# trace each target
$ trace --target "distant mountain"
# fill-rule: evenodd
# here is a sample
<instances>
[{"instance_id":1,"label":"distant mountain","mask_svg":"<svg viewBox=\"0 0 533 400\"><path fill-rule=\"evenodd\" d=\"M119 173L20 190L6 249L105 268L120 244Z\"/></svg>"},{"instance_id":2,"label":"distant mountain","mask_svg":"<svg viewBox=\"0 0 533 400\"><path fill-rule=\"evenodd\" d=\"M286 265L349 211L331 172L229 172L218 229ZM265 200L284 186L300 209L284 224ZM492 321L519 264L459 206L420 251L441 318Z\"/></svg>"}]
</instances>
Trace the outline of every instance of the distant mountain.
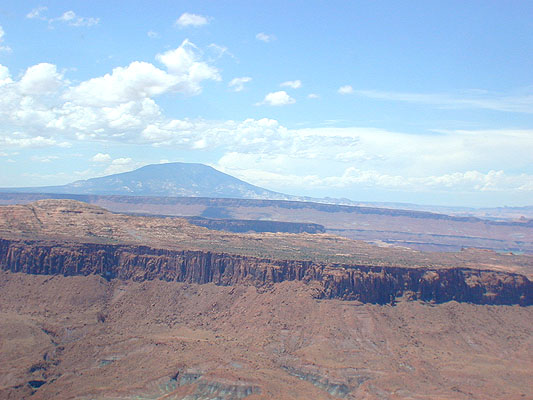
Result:
<instances>
[{"instance_id":1,"label":"distant mountain","mask_svg":"<svg viewBox=\"0 0 533 400\"><path fill-rule=\"evenodd\" d=\"M0 188L0 193L25 193L62 195L62 199L69 195L104 195L168 197L193 197L299 201L351 206L424 211L459 216L499 220L519 220L520 218L533 219L533 206L519 207L477 208L411 204L405 203L381 202L369 202L355 201L343 198L319 198L290 195L268 190L248 183L210 167L199 163L176 163L169 163L148 165L132 171L123 173L77 181L69 184L58 186L29 187L21 188ZM0 197L0 203L5 203Z\"/></svg>"},{"instance_id":2,"label":"distant mountain","mask_svg":"<svg viewBox=\"0 0 533 400\"><path fill-rule=\"evenodd\" d=\"M171 163L147 165L133 171L73 182L67 185L38 187L0 189L3 192L9 192L69 194L120 195L143 196L181 197L205 197L228 198L261 199L281 199L286 200L293 197L252 185L208 166L196 163L176 163Z\"/></svg>"}]
</instances>

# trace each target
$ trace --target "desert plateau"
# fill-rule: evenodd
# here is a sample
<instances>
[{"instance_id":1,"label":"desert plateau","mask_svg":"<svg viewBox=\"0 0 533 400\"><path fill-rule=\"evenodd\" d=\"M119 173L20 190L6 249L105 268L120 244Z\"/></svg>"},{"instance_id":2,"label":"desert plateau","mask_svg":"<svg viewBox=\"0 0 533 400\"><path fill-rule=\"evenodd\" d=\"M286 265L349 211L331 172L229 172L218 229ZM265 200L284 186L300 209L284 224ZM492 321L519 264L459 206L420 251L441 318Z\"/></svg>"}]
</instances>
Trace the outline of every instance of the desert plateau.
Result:
<instances>
[{"instance_id":1,"label":"desert plateau","mask_svg":"<svg viewBox=\"0 0 533 400\"><path fill-rule=\"evenodd\" d=\"M324 233L234 233L205 229L180 218L115 214L95 206L71 200L42 200L35 203L0 207L0 314L0 397L8 399L351 399L526 399L532 397L533 345L533 272L531 255L500 254L487 250L466 250L456 253L428 253L406 248L382 247Z\"/></svg>"}]
</instances>

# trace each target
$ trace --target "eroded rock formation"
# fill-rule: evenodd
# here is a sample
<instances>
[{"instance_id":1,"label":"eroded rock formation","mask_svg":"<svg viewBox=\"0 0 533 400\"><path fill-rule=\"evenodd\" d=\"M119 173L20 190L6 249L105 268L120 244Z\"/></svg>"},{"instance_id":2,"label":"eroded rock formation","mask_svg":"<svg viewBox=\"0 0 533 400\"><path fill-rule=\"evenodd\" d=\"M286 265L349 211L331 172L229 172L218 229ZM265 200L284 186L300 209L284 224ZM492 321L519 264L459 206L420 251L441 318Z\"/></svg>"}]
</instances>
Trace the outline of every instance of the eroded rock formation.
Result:
<instances>
[{"instance_id":1,"label":"eroded rock formation","mask_svg":"<svg viewBox=\"0 0 533 400\"><path fill-rule=\"evenodd\" d=\"M226 286L242 283L263 287L279 282L296 280L317 285L316 297L320 298L352 300L380 304L393 303L400 298L440 303L449 301L468 302L476 304L516 304L528 306L533 304L533 283L525 276L513 273L465 268L415 268L354 265L335 265L307 261L263 259L252 257L200 251L158 249L146 246L92 244L0 239L0 268L14 272L22 272L30 274L86 275L97 274L109 279L130 279L135 281L154 280L185 282L204 284L209 283Z\"/></svg>"}]
</instances>

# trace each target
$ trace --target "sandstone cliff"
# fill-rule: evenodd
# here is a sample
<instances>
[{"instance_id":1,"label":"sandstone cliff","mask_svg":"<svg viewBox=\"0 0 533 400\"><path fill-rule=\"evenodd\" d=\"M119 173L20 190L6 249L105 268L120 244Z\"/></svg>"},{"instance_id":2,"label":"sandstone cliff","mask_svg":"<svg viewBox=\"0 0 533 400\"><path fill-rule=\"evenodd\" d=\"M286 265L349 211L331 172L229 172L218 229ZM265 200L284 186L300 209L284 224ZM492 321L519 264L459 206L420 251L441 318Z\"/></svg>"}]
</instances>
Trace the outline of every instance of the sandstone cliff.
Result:
<instances>
[{"instance_id":1,"label":"sandstone cliff","mask_svg":"<svg viewBox=\"0 0 533 400\"><path fill-rule=\"evenodd\" d=\"M317 286L316 297L332 299L357 300L366 303L386 304L395 302L400 298L440 303L449 301L468 302L476 304L518 304L524 306L533 305L533 283L525 276L513 273L467 268L416 268L329 264L309 261L284 260L274 260L204 251L174 250L159 249L147 246L57 242L49 241L0 239L0 269L31 274L66 275L101 275L107 279L158 280L197 283L201 284L210 283L226 286L241 283L264 287L283 281L301 281Z\"/></svg>"}]
</instances>

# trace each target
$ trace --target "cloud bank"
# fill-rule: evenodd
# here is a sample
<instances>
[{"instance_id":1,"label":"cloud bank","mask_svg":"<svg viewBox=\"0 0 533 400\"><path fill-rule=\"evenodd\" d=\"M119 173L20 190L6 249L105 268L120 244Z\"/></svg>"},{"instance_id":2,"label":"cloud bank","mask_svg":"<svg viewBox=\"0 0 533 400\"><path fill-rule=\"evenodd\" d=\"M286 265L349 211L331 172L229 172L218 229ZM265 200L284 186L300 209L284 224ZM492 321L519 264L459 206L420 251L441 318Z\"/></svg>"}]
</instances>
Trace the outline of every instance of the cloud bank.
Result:
<instances>
[{"instance_id":1,"label":"cloud bank","mask_svg":"<svg viewBox=\"0 0 533 400\"><path fill-rule=\"evenodd\" d=\"M31 66L15 78L6 66L0 66L0 147L6 155L23 148L70 147L79 143L114 143L160 147L204 154L208 152L219 154L214 166L251 182L281 191L298 192L303 189L368 188L416 192L430 191L529 194L533 193L533 131L515 129L434 131L418 135L368 127L318 128L288 128L271 118L248 118L238 121L212 121L200 119L177 119L166 115L158 103L158 97L177 93L188 96L200 95L206 82L222 80L218 69L202 58L200 50L186 39L179 47L156 55L154 63L136 61L85 81L74 83L54 64L42 63ZM121 172L141 165L139 161L126 156L113 159L108 153L94 151L91 161L106 168L106 173ZM296 102L285 90L267 94L261 104L275 106L291 105ZM252 78L239 76L228 83L229 87L238 92ZM290 80L286 87L294 88L302 84ZM51 162L48 157L36 161Z\"/></svg>"}]
</instances>

